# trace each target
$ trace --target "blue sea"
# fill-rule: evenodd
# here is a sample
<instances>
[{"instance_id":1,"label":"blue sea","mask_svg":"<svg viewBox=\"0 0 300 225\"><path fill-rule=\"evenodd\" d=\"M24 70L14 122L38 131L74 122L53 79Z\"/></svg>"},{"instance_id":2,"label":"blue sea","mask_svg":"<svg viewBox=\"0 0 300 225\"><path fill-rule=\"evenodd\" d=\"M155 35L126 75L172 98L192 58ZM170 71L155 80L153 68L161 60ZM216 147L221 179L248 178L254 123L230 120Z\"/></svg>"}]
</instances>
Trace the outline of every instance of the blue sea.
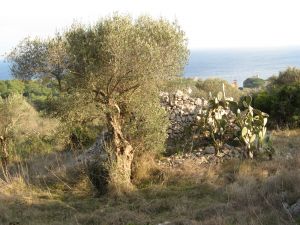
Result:
<instances>
[{"instance_id":1,"label":"blue sea","mask_svg":"<svg viewBox=\"0 0 300 225\"><path fill-rule=\"evenodd\" d=\"M212 77L222 78L231 83L233 80L237 80L238 84L242 87L242 83L246 78L259 75L258 76L265 79L273 75L277 75L280 71L284 70L289 66L300 67L300 47L296 47L292 48L262 49L242 49L210 50L191 50L189 62L185 69L184 76L187 77L196 77L204 79ZM9 65L0 60L0 79L10 79Z\"/></svg>"},{"instance_id":2,"label":"blue sea","mask_svg":"<svg viewBox=\"0 0 300 225\"><path fill-rule=\"evenodd\" d=\"M10 72L9 64L0 59L0 80L4 80L11 79Z\"/></svg>"},{"instance_id":3,"label":"blue sea","mask_svg":"<svg viewBox=\"0 0 300 225\"><path fill-rule=\"evenodd\" d=\"M189 62L185 69L185 77L198 77L204 79L213 77L222 78L231 83L233 80L237 80L238 84L242 87L242 82L246 79L253 76L258 76L265 79L273 75L278 75L279 71L284 71L288 66L296 67L300 67L300 47L296 47L292 48L261 49L246 49L232 50L228 49L224 50L205 50L191 51Z\"/></svg>"}]
</instances>

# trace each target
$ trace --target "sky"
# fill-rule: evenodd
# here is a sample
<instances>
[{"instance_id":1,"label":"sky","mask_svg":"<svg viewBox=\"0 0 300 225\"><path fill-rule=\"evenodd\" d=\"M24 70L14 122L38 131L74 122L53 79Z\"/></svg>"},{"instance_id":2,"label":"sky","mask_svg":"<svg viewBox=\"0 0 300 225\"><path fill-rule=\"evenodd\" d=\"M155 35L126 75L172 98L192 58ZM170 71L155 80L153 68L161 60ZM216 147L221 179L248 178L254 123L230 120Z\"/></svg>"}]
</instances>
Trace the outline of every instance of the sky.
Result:
<instances>
[{"instance_id":1,"label":"sky","mask_svg":"<svg viewBox=\"0 0 300 225\"><path fill-rule=\"evenodd\" d=\"M86 23L93 23L103 17L110 15L115 12L122 14L129 14L135 17L146 14L155 17L163 17L171 21L177 20L182 29L186 32L190 49L247 48L268 48L292 46L300 46L300 31L299 27L300 15L299 11L300 5L300 0L179 0L86 0L0 0L0 57L17 45L19 41L26 37L47 37L53 35L56 31L60 31L69 26L75 21Z\"/></svg>"}]
</instances>

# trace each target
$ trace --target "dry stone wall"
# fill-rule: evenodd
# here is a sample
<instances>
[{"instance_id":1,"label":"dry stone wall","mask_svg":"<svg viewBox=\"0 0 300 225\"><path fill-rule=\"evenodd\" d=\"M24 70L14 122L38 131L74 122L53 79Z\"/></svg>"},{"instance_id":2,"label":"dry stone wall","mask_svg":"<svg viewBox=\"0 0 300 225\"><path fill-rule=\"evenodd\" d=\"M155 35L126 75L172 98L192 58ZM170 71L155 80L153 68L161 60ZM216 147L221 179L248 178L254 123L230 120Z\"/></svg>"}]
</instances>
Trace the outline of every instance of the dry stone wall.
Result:
<instances>
[{"instance_id":1,"label":"dry stone wall","mask_svg":"<svg viewBox=\"0 0 300 225\"><path fill-rule=\"evenodd\" d=\"M168 133L169 139L175 139L183 136L185 128L199 120L200 116L207 107L208 101L203 98L194 98L189 95L191 93L188 91L184 92L184 91L179 90L174 93L163 92L160 94L162 106L165 108L169 115L170 122L170 126L168 129Z\"/></svg>"}]
</instances>

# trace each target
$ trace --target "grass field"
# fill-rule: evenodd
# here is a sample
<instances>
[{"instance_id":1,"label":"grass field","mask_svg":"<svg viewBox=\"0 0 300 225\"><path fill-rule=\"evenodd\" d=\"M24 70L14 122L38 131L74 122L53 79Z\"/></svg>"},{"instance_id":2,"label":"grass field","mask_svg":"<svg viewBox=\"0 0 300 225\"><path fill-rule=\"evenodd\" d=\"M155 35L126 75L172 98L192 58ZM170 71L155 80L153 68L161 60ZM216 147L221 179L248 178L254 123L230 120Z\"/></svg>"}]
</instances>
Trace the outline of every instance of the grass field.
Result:
<instances>
[{"instance_id":1,"label":"grass field","mask_svg":"<svg viewBox=\"0 0 300 225\"><path fill-rule=\"evenodd\" d=\"M9 183L0 182L0 224L7 225L17 224L22 225L60 224L67 225L150 225L165 224L188 225L232 225L236 224L267 225L300 224L300 217L288 215L283 209L282 200L292 205L300 196L300 130L273 132L273 143L277 153L272 161L243 161L233 160L217 166L199 166L186 162L178 168L166 168L156 165L153 161L140 179L135 181L137 189L123 196L112 194L101 197L97 196L90 182L79 166L72 164L72 155L68 153L56 153L35 158L18 166Z\"/></svg>"}]
</instances>

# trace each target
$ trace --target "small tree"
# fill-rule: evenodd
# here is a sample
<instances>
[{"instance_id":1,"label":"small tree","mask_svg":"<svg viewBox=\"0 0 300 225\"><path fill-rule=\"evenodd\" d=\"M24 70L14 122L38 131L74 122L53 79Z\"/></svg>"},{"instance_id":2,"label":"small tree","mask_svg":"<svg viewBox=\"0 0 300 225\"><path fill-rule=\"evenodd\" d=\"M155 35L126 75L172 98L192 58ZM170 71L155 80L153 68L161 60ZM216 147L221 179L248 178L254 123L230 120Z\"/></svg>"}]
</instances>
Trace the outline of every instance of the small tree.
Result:
<instances>
[{"instance_id":1,"label":"small tree","mask_svg":"<svg viewBox=\"0 0 300 225\"><path fill-rule=\"evenodd\" d=\"M152 116L156 113L159 106L158 95L159 87L162 82L181 73L186 62L188 53L185 36L176 23L171 24L163 19L155 20L148 17L141 17L135 20L127 16L114 15L99 22L93 26L74 25L66 34L66 39L68 43L67 50L70 58L72 77L69 81L69 87L76 99L85 99L80 103L92 104L97 107L99 112L105 116L106 125L111 136L109 146L112 151L115 174L118 174L118 179L110 181L119 188L123 186L131 186L131 168L134 154L137 149L132 143L130 128L142 126L148 121L149 115L140 115L140 105L147 105L143 109L149 108L148 114L152 108ZM156 130L148 126L152 132L158 132Z\"/></svg>"},{"instance_id":2,"label":"small tree","mask_svg":"<svg viewBox=\"0 0 300 225\"><path fill-rule=\"evenodd\" d=\"M62 90L62 81L69 71L68 69L69 63L66 51L65 44L66 44L64 38L60 34L56 34L56 36L48 41L47 44L47 49L46 66L44 70L49 77L51 78L55 78L58 83L58 88L61 92Z\"/></svg>"},{"instance_id":3,"label":"small tree","mask_svg":"<svg viewBox=\"0 0 300 225\"><path fill-rule=\"evenodd\" d=\"M11 73L14 78L22 80L29 80L33 78L39 78L44 73L43 68L45 68L45 64L47 53L47 47L46 43L41 40L37 38L35 39L31 39L27 37L23 40L7 55L7 59L11 64Z\"/></svg>"},{"instance_id":4,"label":"small tree","mask_svg":"<svg viewBox=\"0 0 300 225\"><path fill-rule=\"evenodd\" d=\"M46 81L50 79L55 79L58 84L58 88L61 92L62 88L62 81L68 72L68 62L65 45L65 42L63 38L59 33L55 37L47 40L25 38L20 44L9 53L7 57L8 61L12 63L11 70L12 76L18 79L25 80L29 80L38 78Z\"/></svg>"}]
</instances>

